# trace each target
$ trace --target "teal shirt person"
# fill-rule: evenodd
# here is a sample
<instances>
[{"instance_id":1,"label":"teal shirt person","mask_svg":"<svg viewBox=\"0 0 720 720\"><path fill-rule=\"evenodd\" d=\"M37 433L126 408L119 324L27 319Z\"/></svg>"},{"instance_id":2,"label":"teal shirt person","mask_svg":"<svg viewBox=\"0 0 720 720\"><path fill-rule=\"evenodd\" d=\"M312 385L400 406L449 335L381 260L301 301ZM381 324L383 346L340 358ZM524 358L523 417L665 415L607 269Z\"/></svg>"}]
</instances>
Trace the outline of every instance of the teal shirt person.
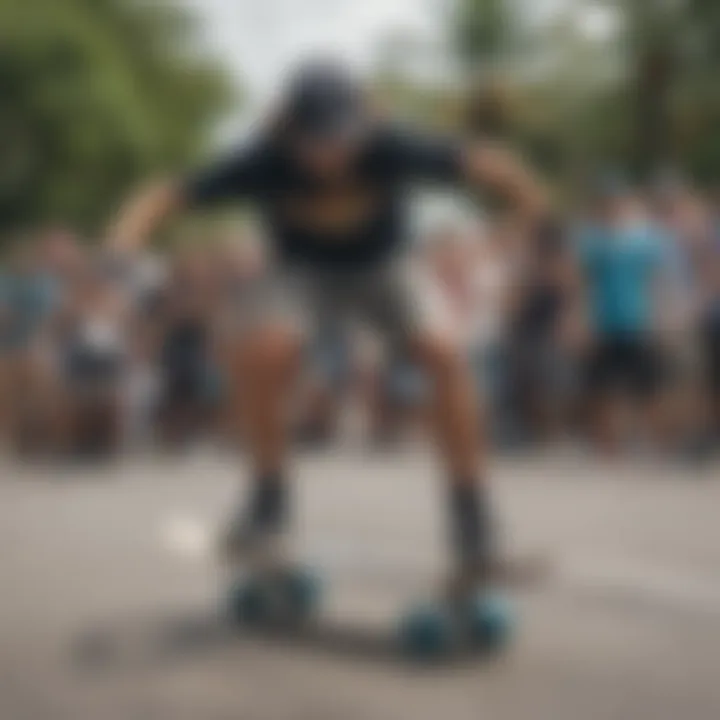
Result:
<instances>
[{"instance_id":1,"label":"teal shirt person","mask_svg":"<svg viewBox=\"0 0 720 720\"><path fill-rule=\"evenodd\" d=\"M0 350L10 350L25 346L33 337L56 304L58 296L58 289L55 282L50 277L40 274L24 275L26 274L0 273Z\"/></svg>"},{"instance_id":2,"label":"teal shirt person","mask_svg":"<svg viewBox=\"0 0 720 720\"><path fill-rule=\"evenodd\" d=\"M638 223L624 226L590 226L582 231L579 240L579 252L580 260L588 286L590 312L595 331L606 336L623 336L647 333L653 325L654 285L662 266L668 241L652 224Z\"/></svg>"}]
</instances>

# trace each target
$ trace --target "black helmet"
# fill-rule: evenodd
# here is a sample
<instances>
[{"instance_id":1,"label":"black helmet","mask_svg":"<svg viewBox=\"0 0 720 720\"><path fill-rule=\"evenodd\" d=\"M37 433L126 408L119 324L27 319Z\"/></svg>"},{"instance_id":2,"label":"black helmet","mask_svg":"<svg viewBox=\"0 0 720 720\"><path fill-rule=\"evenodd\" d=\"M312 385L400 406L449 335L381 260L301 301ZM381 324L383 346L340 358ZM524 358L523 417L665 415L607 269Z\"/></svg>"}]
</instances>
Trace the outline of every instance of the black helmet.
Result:
<instances>
[{"instance_id":1,"label":"black helmet","mask_svg":"<svg viewBox=\"0 0 720 720\"><path fill-rule=\"evenodd\" d=\"M320 60L305 64L293 74L287 86L282 111L283 125L291 134L321 140L332 138L353 136L366 125L367 115L363 89L351 71L340 62L329 60Z\"/></svg>"}]
</instances>

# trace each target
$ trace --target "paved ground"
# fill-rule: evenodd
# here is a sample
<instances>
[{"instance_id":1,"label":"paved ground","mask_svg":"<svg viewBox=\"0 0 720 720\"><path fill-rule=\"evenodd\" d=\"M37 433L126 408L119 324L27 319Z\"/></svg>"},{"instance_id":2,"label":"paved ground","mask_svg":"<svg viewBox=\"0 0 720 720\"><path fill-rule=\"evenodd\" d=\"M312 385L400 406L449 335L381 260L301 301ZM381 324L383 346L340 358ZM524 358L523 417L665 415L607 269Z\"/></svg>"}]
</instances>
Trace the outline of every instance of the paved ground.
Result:
<instances>
[{"instance_id":1,"label":"paved ground","mask_svg":"<svg viewBox=\"0 0 720 720\"><path fill-rule=\"evenodd\" d=\"M501 660L421 670L411 668L385 651L393 620L405 603L422 592L440 565L442 528L433 504L440 499L429 460L419 451L398 456L368 456L349 451L344 455L305 458L299 465L299 545L328 575L327 636L317 643L270 642L224 633L215 613L221 578L207 557L210 534L230 503L238 470L210 453L177 459L134 459L112 468L61 476L44 469L1 468L0 499L0 717L4 720L125 720L165 718L176 720L320 720L431 719L636 720L716 720L720 715L720 466L699 472L642 464L601 466L576 457L538 457L499 462L494 470L511 540L519 548L544 547L556 562L553 580L518 597L524 620L514 649Z\"/></svg>"}]
</instances>

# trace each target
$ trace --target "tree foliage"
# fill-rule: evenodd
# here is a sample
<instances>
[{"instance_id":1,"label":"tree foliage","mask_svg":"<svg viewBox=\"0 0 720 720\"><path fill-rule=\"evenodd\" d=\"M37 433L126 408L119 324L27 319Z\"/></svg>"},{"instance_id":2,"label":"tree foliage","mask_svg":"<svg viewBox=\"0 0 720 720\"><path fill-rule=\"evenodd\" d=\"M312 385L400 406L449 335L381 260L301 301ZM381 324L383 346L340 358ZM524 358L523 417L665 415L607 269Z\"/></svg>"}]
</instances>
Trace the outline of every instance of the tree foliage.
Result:
<instances>
[{"instance_id":1,"label":"tree foliage","mask_svg":"<svg viewBox=\"0 0 720 720\"><path fill-rule=\"evenodd\" d=\"M515 133L515 139L554 158L567 177L573 177L580 168L604 163L625 165L640 177L646 177L667 164L679 165L706 179L720 177L720 145L716 130L720 116L720 3L715 0L577 0L567 3L549 24L527 22L531 3L517 0L456 0L447 29L453 50L463 63L472 67L478 80L469 88L474 104L486 109L491 79L500 65L504 81L521 100L512 105L515 116L504 124ZM612 20L600 37L588 31L587 20L600 9Z\"/></svg>"},{"instance_id":2,"label":"tree foliage","mask_svg":"<svg viewBox=\"0 0 720 720\"><path fill-rule=\"evenodd\" d=\"M119 0L4 0L0 5L0 208L0 233L6 234L19 226L44 222L65 222L93 231L127 187L148 172L166 170L187 160L196 150L231 97L230 85L221 71L197 52L196 26L192 17L169 2Z\"/></svg>"}]
</instances>

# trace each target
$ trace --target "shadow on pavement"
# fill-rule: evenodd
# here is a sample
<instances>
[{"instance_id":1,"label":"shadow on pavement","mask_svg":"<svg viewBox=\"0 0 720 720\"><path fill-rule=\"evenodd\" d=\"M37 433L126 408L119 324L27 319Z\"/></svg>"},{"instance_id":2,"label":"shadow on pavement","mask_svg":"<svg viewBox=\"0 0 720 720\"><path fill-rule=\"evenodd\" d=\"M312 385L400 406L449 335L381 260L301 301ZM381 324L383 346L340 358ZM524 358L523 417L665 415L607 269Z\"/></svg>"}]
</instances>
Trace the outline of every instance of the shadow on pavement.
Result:
<instances>
[{"instance_id":1,"label":"shadow on pavement","mask_svg":"<svg viewBox=\"0 0 720 720\"><path fill-rule=\"evenodd\" d=\"M149 670L184 661L246 655L264 646L277 648L300 655L306 653L330 655L349 661L420 668L440 665L444 667L488 662L489 657L475 652L456 652L437 661L414 661L401 653L394 630L387 628L374 629L328 621L316 622L300 628L251 628L235 626L218 614L180 616L169 619L120 623L90 630L77 637L71 648L72 661L77 668L88 673L105 673L117 670Z\"/></svg>"}]
</instances>

